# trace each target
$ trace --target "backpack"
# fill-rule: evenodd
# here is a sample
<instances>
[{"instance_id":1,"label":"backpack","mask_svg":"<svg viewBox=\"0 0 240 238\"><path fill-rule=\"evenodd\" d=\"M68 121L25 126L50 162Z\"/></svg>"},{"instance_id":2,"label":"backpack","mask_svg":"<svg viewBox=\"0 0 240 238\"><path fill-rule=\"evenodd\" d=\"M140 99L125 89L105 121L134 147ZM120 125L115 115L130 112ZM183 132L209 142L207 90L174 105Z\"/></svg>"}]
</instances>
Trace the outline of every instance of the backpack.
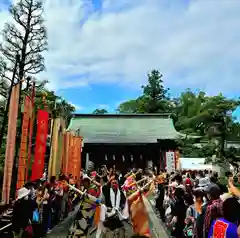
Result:
<instances>
[{"instance_id":1,"label":"backpack","mask_svg":"<svg viewBox=\"0 0 240 238\"><path fill-rule=\"evenodd\" d=\"M195 218L193 219L189 219L188 223L185 226L183 231L184 235L184 237L187 237L185 238L189 237L189 238L191 237L192 238L193 236L194 224L195 226L196 211L192 208L194 207L190 206L191 212L191 218Z\"/></svg>"},{"instance_id":2,"label":"backpack","mask_svg":"<svg viewBox=\"0 0 240 238\"><path fill-rule=\"evenodd\" d=\"M40 215L38 209L35 209L33 212L32 222L33 221L35 223L39 223L40 221Z\"/></svg>"}]
</instances>

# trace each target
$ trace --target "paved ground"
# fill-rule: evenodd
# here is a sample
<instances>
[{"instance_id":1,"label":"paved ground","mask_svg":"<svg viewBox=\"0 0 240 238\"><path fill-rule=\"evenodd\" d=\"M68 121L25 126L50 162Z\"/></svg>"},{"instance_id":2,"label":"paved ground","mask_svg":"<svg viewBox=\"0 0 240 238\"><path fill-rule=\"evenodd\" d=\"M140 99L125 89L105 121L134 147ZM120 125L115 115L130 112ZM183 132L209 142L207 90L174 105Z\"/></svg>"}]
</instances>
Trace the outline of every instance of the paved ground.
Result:
<instances>
[{"instance_id":1,"label":"paved ground","mask_svg":"<svg viewBox=\"0 0 240 238\"><path fill-rule=\"evenodd\" d=\"M66 238L68 234L68 229L73 221L77 212L78 208L76 208L76 210L71 213L65 220L53 229L52 230L46 237L49 238ZM168 237L164 229L155 213L152 208L152 206L155 204L151 202L149 203L146 199L145 203L151 222L152 229L154 232L154 238L166 238ZM130 225L129 224L125 224L125 228L127 231L127 237L130 238L132 235L132 230ZM95 232L91 234L92 235L88 238L93 238L96 236Z\"/></svg>"},{"instance_id":2,"label":"paved ground","mask_svg":"<svg viewBox=\"0 0 240 238\"><path fill-rule=\"evenodd\" d=\"M66 238L68 234L68 229L73 221L75 216L74 216L75 214L74 213L70 215L67 220L66 220L53 229L52 230L46 237L49 238ZM131 237L132 235L132 230L130 225L129 224L125 224L125 228L127 232L127 237ZM88 237L91 238L95 238L96 236L96 232L94 232Z\"/></svg>"},{"instance_id":3,"label":"paved ground","mask_svg":"<svg viewBox=\"0 0 240 238\"><path fill-rule=\"evenodd\" d=\"M58 225L52 229L48 235L47 234L46 238L66 238L68 234L68 230L70 226L74 220L76 215L79 208L79 206L77 206L74 211L69 214L67 218Z\"/></svg>"}]
</instances>

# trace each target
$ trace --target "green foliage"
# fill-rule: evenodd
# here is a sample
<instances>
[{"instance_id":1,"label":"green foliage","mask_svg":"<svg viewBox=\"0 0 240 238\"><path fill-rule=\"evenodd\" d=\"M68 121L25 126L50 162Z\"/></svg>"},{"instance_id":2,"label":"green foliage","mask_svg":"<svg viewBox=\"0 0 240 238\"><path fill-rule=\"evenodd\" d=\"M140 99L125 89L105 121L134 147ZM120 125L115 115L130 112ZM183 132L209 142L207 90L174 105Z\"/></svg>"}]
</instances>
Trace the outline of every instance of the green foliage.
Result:
<instances>
[{"instance_id":1,"label":"green foliage","mask_svg":"<svg viewBox=\"0 0 240 238\"><path fill-rule=\"evenodd\" d=\"M19 55L18 68L16 76L17 80L21 79L27 75L25 74L37 74L45 69L44 63L44 59L42 54L47 48L47 37L46 30L43 24L44 23L43 14L43 4L41 0L20 0L10 6L9 10L13 20L13 22L6 22L3 29L2 34L3 40L0 46L0 51L2 56L1 65L1 77L5 80L13 81L11 77L16 60L16 56Z\"/></svg>"},{"instance_id":2,"label":"green foliage","mask_svg":"<svg viewBox=\"0 0 240 238\"><path fill-rule=\"evenodd\" d=\"M116 111L119 113L145 113L145 99L144 97L140 97L134 100L131 100L121 103L118 107Z\"/></svg>"},{"instance_id":3,"label":"green foliage","mask_svg":"<svg viewBox=\"0 0 240 238\"><path fill-rule=\"evenodd\" d=\"M217 148L216 144L212 141L207 141L199 143L199 139L189 138L186 137L185 139L181 139L177 140L178 148L182 157L197 158L206 158L211 161L212 155L216 154L215 153Z\"/></svg>"},{"instance_id":4,"label":"green foliage","mask_svg":"<svg viewBox=\"0 0 240 238\"><path fill-rule=\"evenodd\" d=\"M169 111L169 101L167 95L169 89L165 89L163 85L163 82L162 75L159 71L155 70L152 70L148 75L148 84L142 86L143 92L141 96L136 99L121 103L117 109L118 114L119 113L157 113Z\"/></svg>"},{"instance_id":5,"label":"green foliage","mask_svg":"<svg viewBox=\"0 0 240 238\"><path fill-rule=\"evenodd\" d=\"M36 109L40 109L47 108L48 111L53 114L54 117L60 117L66 118L70 117L73 112L75 111L75 107L67 102L67 101L58 96L53 92L55 91L51 91L46 88L47 81L43 81L39 83L38 82L36 86L35 101L35 105ZM43 100L44 95L46 98L44 102Z\"/></svg>"},{"instance_id":6,"label":"green foliage","mask_svg":"<svg viewBox=\"0 0 240 238\"><path fill-rule=\"evenodd\" d=\"M105 109L95 109L93 112L93 114L105 114L109 112Z\"/></svg>"},{"instance_id":7,"label":"green foliage","mask_svg":"<svg viewBox=\"0 0 240 238\"><path fill-rule=\"evenodd\" d=\"M60 117L65 118L68 122L68 118L69 120L71 115L75 110L75 108L65 100L58 96L52 91L49 91L46 87L47 81L43 81L41 82L37 82L35 96L35 116L36 114L38 109L42 109L45 108L51 113L53 117ZM6 127L4 135L4 138L2 146L0 152L0 176L1 174L2 169L3 170L5 154L6 145L7 127ZM45 103L43 101L43 96L46 96ZM21 123L19 118L18 120L18 127ZM36 131L36 128L33 130ZM26 90L22 90L25 91L26 94ZM36 122L34 125L36 126ZM0 118L1 120L1 115Z\"/></svg>"},{"instance_id":8,"label":"green foliage","mask_svg":"<svg viewBox=\"0 0 240 238\"><path fill-rule=\"evenodd\" d=\"M188 136L184 139L177 142L182 155L186 157L199 157L212 158L213 154L217 156L216 164L226 160L233 165L236 165L236 161L240 161L239 150L226 147L227 140L236 140L240 141L240 124L236 122L232 114L240 104L240 100L228 99L221 94L214 96L207 96L202 90L196 93L188 89L177 98L171 99L167 96L168 90L164 88L163 83L162 76L159 71L153 70L148 76L148 84L142 87L144 92L137 98L121 103L117 109L117 112L122 113L151 113L166 112L170 114L174 122L175 128L182 133ZM203 142L198 140L193 136L199 136L206 141Z\"/></svg>"}]
</instances>

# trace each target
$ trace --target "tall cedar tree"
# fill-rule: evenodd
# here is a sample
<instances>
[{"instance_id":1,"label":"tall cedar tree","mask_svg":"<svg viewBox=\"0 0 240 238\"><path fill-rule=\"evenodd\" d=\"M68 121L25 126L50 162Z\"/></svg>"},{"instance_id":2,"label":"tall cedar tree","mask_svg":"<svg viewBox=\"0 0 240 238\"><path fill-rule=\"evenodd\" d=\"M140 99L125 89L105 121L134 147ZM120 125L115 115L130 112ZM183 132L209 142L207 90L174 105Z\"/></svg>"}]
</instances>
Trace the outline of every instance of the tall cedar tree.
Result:
<instances>
[{"instance_id":1,"label":"tall cedar tree","mask_svg":"<svg viewBox=\"0 0 240 238\"><path fill-rule=\"evenodd\" d=\"M7 92L9 85L9 84L4 77L5 73L5 62L4 62L2 57L0 57L0 104L4 103L2 99L2 97L5 98L7 97ZM1 105L0 107L2 108Z\"/></svg>"},{"instance_id":2,"label":"tall cedar tree","mask_svg":"<svg viewBox=\"0 0 240 238\"><path fill-rule=\"evenodd\" d=\"M164 112L166 108L165 107L165 99L167 99L167 93L169 89L165 89L163 85L163 78L162 80L163 75L157 70L152 70L148 75L148 84L144 86L142 86L143 90L143 97L144 101L146 101L145 105L147 113L151 113Z\"/></svg>"},{"instance_id":3,"label":"tall cedar tree","mask_svg":"<svg viewBox=\"0 0 240 238\"><path fill-rule=\"evenodd\" d=\"M169 110L169 103L167 95L169 88L165 89L163 83L163 78L162 80L163 75L157 70L152 70L148 75L148 82L147 84L142 86L143 92L143 94L136 99L131 100L124 102L120 104L116 111L119 113L157 113L168 112Z\"/></svg>"},{"instance_id":4,"label":"tall cedar tree","mask_svg":"<svg viewBox=\"0 0 240 238\"><path fill-rule=\"evenodd\" d=\"M27 74L37 74L45 69L44 64L44 59L41 53L47 50L47 39L46 30L43 24L44 23L43 14L43 4L41 0L19 0L16 4L12 4L9 10L11 14L14 21L5 23L5 25L2 33L3 39L3 43L0 44L0 50L2 54L4 62L4 71L3 78L11 81L12 80L9 73L13 71L16 59L16 55L19 54L20 56L18 72L15 76L19 79L21 79Z\"/></svg>"}]
</instances>

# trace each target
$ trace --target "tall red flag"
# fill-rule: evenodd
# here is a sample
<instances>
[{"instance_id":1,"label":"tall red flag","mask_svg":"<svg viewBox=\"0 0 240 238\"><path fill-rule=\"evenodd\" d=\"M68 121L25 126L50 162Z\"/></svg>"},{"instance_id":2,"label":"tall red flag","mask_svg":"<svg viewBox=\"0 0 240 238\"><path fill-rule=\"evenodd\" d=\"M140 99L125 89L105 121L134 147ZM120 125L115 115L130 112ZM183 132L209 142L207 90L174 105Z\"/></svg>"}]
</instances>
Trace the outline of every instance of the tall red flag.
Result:
<instances>
[{"instance_id":1,"label":"tall red flag","mask_svg":"<svg viewBox=\"0 0 240 238\"><path fill-rule=\"evenodd\" d=\"M35 151L34 160L32 168L32 174L31 179L32 181L40 179L42 177L44 170L44 160L46 149L46 144L48 132L48 124L49 114L48 112L43 110L39 110L38 112L37 119L37 129L36 142Z\"/></svg>"}]
</instances>

